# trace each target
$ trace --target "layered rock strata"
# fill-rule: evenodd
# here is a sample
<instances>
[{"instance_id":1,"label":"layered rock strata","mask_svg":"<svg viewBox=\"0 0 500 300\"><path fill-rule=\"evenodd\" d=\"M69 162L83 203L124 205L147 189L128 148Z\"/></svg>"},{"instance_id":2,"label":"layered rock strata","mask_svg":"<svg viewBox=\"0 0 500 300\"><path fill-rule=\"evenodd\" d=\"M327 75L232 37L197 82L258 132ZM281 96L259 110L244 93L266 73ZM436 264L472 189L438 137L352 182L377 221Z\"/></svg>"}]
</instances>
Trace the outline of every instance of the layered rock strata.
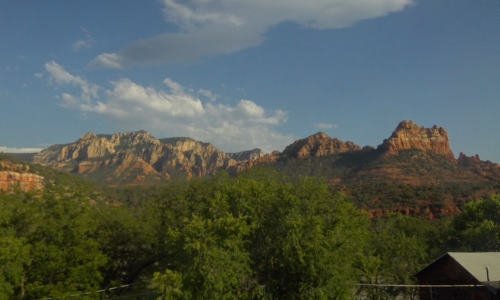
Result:
<instances>
[{"instance_id":1,"label":"layered rock strata","mask_svg":"<svg viewBox=\"0 0 500 300\"><path fill-rule=\"evenodd\" d=\"M26 192L32 191L39 190L43 189L44 185L44 177L31 173L22 173L11 171L0 171L0 191L11 191L17 189Z\"/></svg>"},{"instance_id":2,"label":"layered rock strata","mask_svg":"<svg viewBox=\"0 0 500 300\"><path fill-rule=\"evenodd\" d=\"M437 154L445 157L448 159L453 160L454 156L449 144L448 134L444 128L435 126L431 128L425 128L411 121L401 121L390 137L383 142L379 147L380 150L389 155L395 155L406 150L418 150L423 152Z\"/></svg>"},{"instance_id":3,"label":"layered rock strata","mask_svg":"<svg viewBox=\"0 0 500 300\"><path fill-rule=\"evenodd\" d=\"M359 151L361 148L350 141L344 142L336 138L332 138L322 131L302 139L300 139L287 146L282 153L283 156L291 158L297 158L301 159L311 157L318 157L329 156L348 152Z\"/></svg>"},{"instance_id":4,"label":"layered rock strata","mask_svg":"<svg viewBox=\"0 0 500 300\"><path fill-rule=\"evenodd\" d=\"M147 177L162 179L168 179L174 176L183 175L189 178L210 175L221 169L227 169L233 167L242 159L246 160L261 156L259 151L253 150L247 153L236 153L229 155L212 145L184 137L176 138L158 139L145 131L118 133L111 135L96 135L92 133L87 133L73 143L62 145L54 145L42 151L34 157L34 162L59 169L79 174L93 175L98 173L103 174L110 182L117 178L126 176L130 180L141 183Z\"/></svg>"}]
</instances>

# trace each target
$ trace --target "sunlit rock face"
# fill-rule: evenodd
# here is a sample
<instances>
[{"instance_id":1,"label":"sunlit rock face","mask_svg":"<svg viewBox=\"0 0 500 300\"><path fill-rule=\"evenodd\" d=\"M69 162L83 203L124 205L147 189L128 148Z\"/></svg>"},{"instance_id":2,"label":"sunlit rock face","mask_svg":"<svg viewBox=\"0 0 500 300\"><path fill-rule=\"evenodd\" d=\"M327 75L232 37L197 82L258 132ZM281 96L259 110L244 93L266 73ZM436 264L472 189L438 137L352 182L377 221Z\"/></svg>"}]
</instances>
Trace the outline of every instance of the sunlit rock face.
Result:
<instances>
[{"instance_id":1,"label":"sunlit rock face","mask_svg":"<svg viewBox=\"0 0 500 300\"><path fill-rule=\"evenodd\" d=\"M8 160L0 160L0 191L12 191L18 189L25 192L29 192L44 189L44 179L43 177L33 173L32 172L29 165L25 164L18 163L14 163Z\"/></svg>"},{"instance_id":2,"label":"sunlit rock face","mask_svg":"<svg viewBox=\"0 0 500 300\"><path fill-rule=\"evenodd\" d=\"M43 189L44 185L44 178L38 175L30 173L22 173L10 171L0 171L0 191L11 191L17 189L26 192L32 191L39 190Z\"/></svg>"},{"instance_id":3,"label":"sunlit rock face","mask_svg":"<svg viewBox=\"0 0 500 300\"><path fill-rule=\"evenodd\" d=\"M425 128L411 121L401 121L390 137L383 142L379 147L380 150L389 155L394 155L406 150L419 150L419 151L441 155L453 161L454 156L449 144L448 134L444 128L435 126L431 128Z\"/></svg>"},{"instance_id":4,"label":"sunlit rock face","mask_svg":"<svg viewBox=\"0 0 500 300\"><path fill-rule=\"evenodd\" d=\"M361 149L359 146L349 141L345 142L338 139L329 137L326 133L322 132L317 133L302 139L298 140L285 148L282 155L286 157L300 158L328 156L348 152L357 151Z\"/></svg>"},{"instance_id":5,"label":"sunlit rock face","mask_svg":"<svg viewBox=\"0 0 500 300\"><path fill-rule=\"evenodd\" d=\"M98 175L108 181L125 181L139 183L148 179L164 180L181 174L189 178L210 175L222 169L227 169L233 167L241 161L260 156L256 151L245 153L236 153L229 155L211 144L184 137L162 139L158 139L145 131L135 131L137 132L116 133L112 135L96 135L88 132L75 142L69 144L52 146L42 151L34 157L34 162L36 163L79 174Z\"/></svg>"}]
</instances>

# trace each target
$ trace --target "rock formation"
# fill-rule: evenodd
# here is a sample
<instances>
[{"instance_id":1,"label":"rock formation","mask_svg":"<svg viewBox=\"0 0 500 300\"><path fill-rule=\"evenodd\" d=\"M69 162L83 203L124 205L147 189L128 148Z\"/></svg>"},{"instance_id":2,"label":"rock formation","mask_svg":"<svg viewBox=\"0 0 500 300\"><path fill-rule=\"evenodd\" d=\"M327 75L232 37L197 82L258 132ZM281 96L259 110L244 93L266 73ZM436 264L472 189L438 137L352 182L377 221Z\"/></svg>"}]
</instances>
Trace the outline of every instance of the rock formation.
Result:
<instances>
[{"instance_id":1,"label":"rock formation","mask_svg":"<svg viewBox=\"0 0 500 300\"><path fill-rule=\"evenodd\" d=\"M148 178L167 179L173 176L183 175L189 178L195 176L203 176L215 173L217 170L230 168L238 163L239 157L246 158L244 154L236 155L228 155L211 144L197 141L190 138L177 138L157 139L144 130L135 132L119 133L111 135L96 135L92 133L87 133L73 143L62 145L54 145L42 151L34 157L34 162L40 164L75 173L88 175L105 174L105 179L113 183L124 177L135 183L142 182ZM246 157L250 157L255 154L248 153Z\"/></svg>"},{"instance_id":2,"label":"rock formation","mask_svg":"<svg viewBox=\"0 0 500 300\"><path fill-rule=\"evenodd\" d=\"M469 158L462 154L458 160L454 158L446 130L440 127L424 128L411 121L401 121L390 137L376 149L368 146L362 148L351 142L329 137L326 133L320 132L294 142L288 146L281 152L276 151L266 154L257 149L235 153L226 153L212 145L184 137L158 139L145 131L99 135L88 133L73 143L62 145L54 145L36 155L33 162L112 183L139 183L163 180L179 177L199 177L213 174L222 170L235 174L259 166L267 166L297 175L301 172L305 175L322 176L333 182L348 184L355 182L384 180L413 186L448 183L460 184L465 183L482 184L486 182L500 182L499 166L490 162L483 162L477 157Z\"/></svg>"},{"instance_id":3,"label":"rock formation","mask_svg":"<svg viewBox=\"0 0 500 300\"><path fill-rule=\"evenodd\" d=\"M394 155L406 150L418 150L423 152L437 154L445 157L448 159L453 160L454 156L449 144L448 134L444 128L435 126L431 128L425 128L420 126L412 121L401 121L390 137L381 144L378 149L389 155Z\"/></svg>"},{"instance_id":4,"label":"rock formation","mask_svg":"<svg viewBox=\"0 0 500 300\"><path fill-rule=\"evenodd\" d=\"M361 149L360 147L349 141L345 142L335 138L330 138L325 132L319 132L303 139L298 140L285 148L282 155L289 158L297 158L301 159L309 157L318 157L334 155L347 152L357 151Z\"/></svg>"},{"instance_id":5,"label":"rock formation","mask_svg":"<svg viewBox=\"0 0 500 300\"><path fill-rule=\"evenodd\" d=\"M158 139L144 131L103 135L88 133L73 143L52 146L35 155L34 162L62 170L87 176L95 180L115 184L138 184L166 180L178 177L194 177L210 175L223 170L235 174L259 166L269 167L291 176L317 176L327 179L333 190L350 193L373 217L395 212L411 215L420 215L432 218L455 214L464 202L500 191L500 165L487 161L483 161L477 156L468 157L462 153L456 160L449 144L448 134L445 129L436 126L425 128L411 121L402 121L389 138L376 148L366 146L362 148L351 142L345 142L321 132L293 142L281 152L277 151L266 154L257 149L235 153L226 153L212 145L184 137ZM19 176L9 173L0 178L7 178L12 182L31 182L17 186L36 187L39 179ZM6 171L24 173L30 170L19 168ZM6 188L7 184L0 182L0 187Z\"/></svg>"},{"instance_id":6,"label":"rock formation","mask_svg":"<svg viewBox=\"0 0 500 300\"><path fill-rule=\"evenodd\" d=\"M22 173L10 171L0 171L0 191L9 191L14 190L18 188L22 191L28 192L29 191L41 190L44 186L44 177L31 173Z\"/></svg>"},{"instance_id":7,"label":"rock formation","mask_svg":"<svg viewBox=\"0 0 500 300\"><path fill-rule=\"evenodd\" d=\"M24 164L20 164L14 163L8 160L0 160L0 191L11 191L17 189L25 192L39 190L44 188L44 178L31 172L29 165Z\"/></svg>"}]
</instances>

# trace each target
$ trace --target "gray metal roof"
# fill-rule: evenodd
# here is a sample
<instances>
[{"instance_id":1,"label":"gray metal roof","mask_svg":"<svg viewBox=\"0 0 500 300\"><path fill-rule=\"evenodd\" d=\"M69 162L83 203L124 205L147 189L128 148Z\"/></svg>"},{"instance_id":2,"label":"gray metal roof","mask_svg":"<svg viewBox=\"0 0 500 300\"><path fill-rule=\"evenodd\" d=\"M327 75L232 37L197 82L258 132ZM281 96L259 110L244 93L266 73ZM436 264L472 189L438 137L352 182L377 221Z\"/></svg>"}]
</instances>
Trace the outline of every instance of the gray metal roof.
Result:
<instances>
[{"instance_id":1,"label":"gray metal roof","mask_svg":"<svg viewBox=\"0 0 500 300\"><path fill-rule=\"evenodd\" d=\"M500 252L448 252L447 254L453 258L456 261L480 282L500 282ZM489 281L487 277L487 273L486 268L488 269Z\"/></svg>"}]
</instances>

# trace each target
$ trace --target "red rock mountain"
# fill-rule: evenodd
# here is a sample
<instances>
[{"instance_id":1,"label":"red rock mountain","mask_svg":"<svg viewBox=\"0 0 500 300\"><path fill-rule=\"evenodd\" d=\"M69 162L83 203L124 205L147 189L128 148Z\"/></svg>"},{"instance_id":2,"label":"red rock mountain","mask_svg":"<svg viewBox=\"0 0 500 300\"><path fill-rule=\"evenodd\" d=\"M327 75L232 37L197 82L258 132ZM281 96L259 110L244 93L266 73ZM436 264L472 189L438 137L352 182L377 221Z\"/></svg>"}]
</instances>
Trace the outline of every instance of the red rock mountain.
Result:
<instances>
[{"instance_id":1,"label":"red rock mountain","mask_svg":"<svg viewBox=\"0 0 500 300\"><path fill-rule=\"evenodd\" d=\"M258 166L267 166L304 175L317 175L328 178L331 182L346 183L365 181L372 182L380 181L397 182L414 186L450 183L471 183L500 182L499 164L484 162L475 157L471 158L461 155L457 161L454 156L449 144L449 138L445 129L436 126L425 128L411 121L402 121L397 126L392 135L376 148L359 146L349 141L345 142L321 132L293 142L281 152L276 151L265 155L258 149L236 153L226 153L212 145L187 138L176 138L158 139L144 131L99 135L88 133L75 142L69 144L52 146L35 155L34 162L108 182L115 183L137 183L162 180L167 180L173 177L184 176L188 178L213 174L221 170L227 170L232 173L239 172Z\"/></svg>"},{"instance_id":2,"label":"red rock mountain","mask_svg":"<svg viewBox=\"0 0 500 300\"><path fill-rule=\"evenodd\" d=\"M454 156L449 144L448 134L444 128L435 126L431 128L425 128L411 121L401 121L390 137L383 142L379 147L379 149L389 155L394 155L406 150L418 150L427 153L431 153L443 156L453 161Z\"/></svg>"},{"instance_id":3,"label":"red rock mountain","mask_svg":"<svg viewBox=\"0 0 500 300\"><path fill-rule=\"evenodd\" d=\"M223 170L233 174L259 166L271 168L292 176L319 176L327 179L334 188L348 194L374 215L378 215L396 211L411 214L421 214L431 217L455 213L464 201L500 191L500 165L480 160L478 156L469 157L462 154L456 160L450 147L448 134L445 129L436 126L425 128L411 121L401 121L393 133L376 148L366 146L362 148L352 142L345 142L321 132L296 141L285 148L282 152L276 151L265 155L258 149L235 153L226 153L212 145L187 138L158 139L144 131L104 135L86 134L73 143L52 146L35 155L34 162L81 175L103 182L118 184L137 184L162 181L181 176L187 178L210 175Z\"/></svg>"},{"instance_id":4,"label":"red rock mountain","mask_svg":"<svg viewBox=\"0 0 500 300\"><path fill-rule=\"evenodd\" d=\"M349 141L345 142L335 138L330 138L325 132L320 132L303 139L298 140L286 147L282 153L282 156L301 159L309 157L316 157L329 156L349 152L357 151L361 149L360 147Z\"/></svg>"},{"instance_id":5,"label":"red rock mountain","mask_svg":"<svg viewBox=\"0 0 500 300\"><path fill-rule=\"evenodd\" d=\"M111 135L96 135L92 133L87 133L78 140L69 144L52 146L35 155L34 162L47 166L66 171L79 174L113 183L137 183L164 180L179 176L196 177L213 174L219 170L227 169L244 160L260 156L260 150L253 150L249 152L227 154L211 144L197 141L190 138L176 138L158 139L145 131L118 133Z\"/></svg>"},{"instance_id":6,"label":"red rock mountain","mask_svg":"<svg viewBox=\"0 0 500 300\"><path fill-rule=\"evenodd\" d=\"M39 190L43 189L44 185L44 178L36 174L30 172L30 168L28 165L20 164L16 164L11 162L7 160L0 160L0 191L11 191L17 188L24 192Z\"/></svg>"}]
</instances>

